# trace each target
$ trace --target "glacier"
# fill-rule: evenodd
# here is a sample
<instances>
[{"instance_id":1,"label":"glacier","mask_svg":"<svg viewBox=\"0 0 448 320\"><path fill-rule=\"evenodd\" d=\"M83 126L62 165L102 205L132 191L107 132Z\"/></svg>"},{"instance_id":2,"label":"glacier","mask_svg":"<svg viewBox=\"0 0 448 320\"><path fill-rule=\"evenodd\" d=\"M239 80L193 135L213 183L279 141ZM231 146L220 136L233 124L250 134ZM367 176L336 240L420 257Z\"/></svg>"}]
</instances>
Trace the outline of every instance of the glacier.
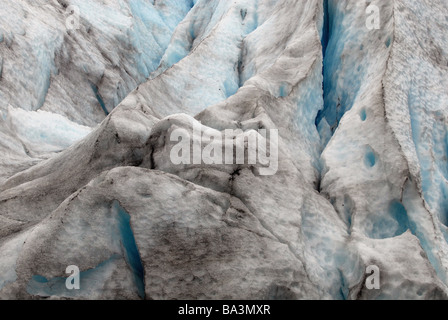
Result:
<instances>
[{"instance_id":1,"label":"glacier","mask_svg":"<svg viewBox=\"0 0 448 320\"><path fill-rule=\"evenodd\" d=\"M0 277L0 299L295 299L365 300L378 299L448 299L448 97L448 5L445 0L234 0L32 0L14 1L0 0ZM261 130L278 130L278 170L274 175L261 175L264 164L238 164L172 163L169 153L178 142L170 138L178 129L192 137L193 145L202 147L221 134L224 145L233 147L239 135L225 135L228 129L251 135ZM81 290L68 290L66 268L73 265L80 268ZM371 265L380 271L379 287L368 287ZM368 28L372 7L378 8L380 28ZM245 143L246 153L265 147ZM66 27L75 18L76 28Z\"/></svg>"}]
</instances>

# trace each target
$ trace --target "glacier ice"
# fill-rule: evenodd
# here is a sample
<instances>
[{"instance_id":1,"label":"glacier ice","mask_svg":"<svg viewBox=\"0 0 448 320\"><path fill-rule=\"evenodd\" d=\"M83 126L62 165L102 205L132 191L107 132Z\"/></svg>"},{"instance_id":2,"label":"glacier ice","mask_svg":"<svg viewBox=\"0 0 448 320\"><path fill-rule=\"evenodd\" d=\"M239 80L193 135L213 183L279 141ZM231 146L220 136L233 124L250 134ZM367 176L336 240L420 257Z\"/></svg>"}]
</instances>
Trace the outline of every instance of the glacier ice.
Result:
<instances>
[{"instance_id":1,"label":"glacier ice","mask_svg":"<svg viewBox=\"0 0 448 320\"><path fill-rule=\"evenodd\" d=\"M23 109L8 106L5 122L9 125L11 131L15 132L18 138L25 144L28 151L36 156L40 156L49 153L59 152L64 150L85 137L92 131L91 127L81 125L71 121L61 115L41 110L35 111L27 111Z\"/></svg>"},{"instance_id":2,"label":"glacier ice","mask_svg":"<svg viewBox=\"0 0 448 320\"><path fill-rule=\"evenodd\" d=\"M362 1L340 0L207 0L120 0L0 1L0 185L0 298L105 299L448 299L448 38L448 7L445 0L380 0ZM203 133L223 134L227 130L279 130L279 166L275 175L261 175L262 164L174 164L169 155L176 142L169 138L175 130L183 130L201 147L205 142L194 131L193 124ZM81 291L70 291L65 287L66 267L73 264L81 269ZM382 274L379 290L366 287L367 267L376 265ZM378 6L381 19L379 30L366 28L367 6ZM68 6L79 8L79 30L66 28ZM224 143L233 146L236 136L224 136Z\"/></svg>"},{"instance_id":3,"label":"glacier ice","mask_svg":"<svg viewBox=\"0 0 448 320\"><path fill-rule=\"evenodd\" d=\"M158 66L177 25L191 9L193 1L167 1L159 2L139 0L125 1L64 1L48 1L44 0L15 2L2 0L0 18L0 76L2 83L0 90L0 111L4 118L10 107L23 109L27 111L45 111L64 116L69 120L85 126L94 127L139 84L145 81ZM35 159L45 158L49 151L56 151L58 146L43 147L48 141L36 142L37 134L30 142L23 135L15 138L26 146L30 145L43 144L38 151L24 159L20 156L23 150L16 152L7 160L10 165L13 161L17 169L0 165L5 174L0 171L0 180L4 180L11 173L15 173L36 163ZM71 5L79 8L79 30L66 30L66 20L73 18L68 9ZM21 123L22 131L35 130L25 122ZM42 135L53 135L49 128L41 127Z\"/></svg>"}]
</instances>

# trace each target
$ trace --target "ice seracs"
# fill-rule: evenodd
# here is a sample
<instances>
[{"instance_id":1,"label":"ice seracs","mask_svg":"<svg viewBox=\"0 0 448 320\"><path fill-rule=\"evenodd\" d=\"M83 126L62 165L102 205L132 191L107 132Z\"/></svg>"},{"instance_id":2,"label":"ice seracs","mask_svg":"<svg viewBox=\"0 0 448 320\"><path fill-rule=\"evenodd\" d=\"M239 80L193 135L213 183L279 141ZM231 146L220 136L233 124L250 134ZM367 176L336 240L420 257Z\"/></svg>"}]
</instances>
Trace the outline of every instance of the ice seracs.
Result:
<instances>
[{"instance_id":1,"label":"ice seracs","mask_svg":"<svg viewBox=\"0 0 448 320\"><path fill-rule=\"evenodd\" d=\"M7 29L0 44L2 72L0 95L14 95L1 102L0 146L6 155L0 162L0 297L26 299L415 299L448 299L447 276L446 177L446 82L448 71L448 44L446 37L448 8L443 0L405 1L294 0L180 1L72 1L27 4L5 2L6 12L19 19L2 18ZM267 134L266 146L278 145L278 166L272 175L261 174L267 164L237 161L236 151L224 161L171 161L180 137L171 138L178 131L188 136L188 151L191 146L225 151L239 136L255 136L264 131L278 130L278 142ZM11 73L13 63L21 70L23 52L39 45L31 30L44 16L51 24L41 35L48 45L28 71L40 79L13 81L20 73ZM80 7L80 30L65 31L63 15L68 4ZM81 272L81 289L74 292L63 287L68 265L77 265ZM381 16L381 28L366 28L366 7L377 6ZM379 289L366 286L367 269L381 272ZM244 146L245 156L266 150L248 142ZM216 137L222 137L222 143L216 148Z\"/></svg>"},{"instance_id":2,"label":"ice seracs","mask_svg":"<svg viewBox=\"0 0 448 320\"><path fill-rule=\"evenodd\" d=\"M73 137L69 138L68 134L73 127L67 128L65 140L49 144L48 138L55 135L56 126L70 121L83 126L94 127L104 119L130 92L147 79L152 72L157 69L177 25L193 6L193 1L162 1L136 0L123 2L114 0L100 1L75 0L53 1L40 0L36 1L13 2L2 0L0 18L0 123L2 138L0 142L0 149L7 159L5 164L0 161L0 182L46 157L49 151L60 151L61 143L66 149L68 141L74 143L77 137L83 138L88 131L84 130L84 135L80 136L81 131L73 132ZM37 127L25 119L34 118L36 114L31 112L27 115L26 111L46 111L40 114L41 124L36 135ZM75 19L79 28L67 28L67 21ZM15 135L16 121L20 121L20 136ZM10 107L23 110L10 113ZM23 121L16 118L19 112L24 117ZM55 114L66 117L59 122ZM70 6L77 8L76 13L69 10ZM10 129L10 118L15 124Z\"/></svg>"}]
</instances>

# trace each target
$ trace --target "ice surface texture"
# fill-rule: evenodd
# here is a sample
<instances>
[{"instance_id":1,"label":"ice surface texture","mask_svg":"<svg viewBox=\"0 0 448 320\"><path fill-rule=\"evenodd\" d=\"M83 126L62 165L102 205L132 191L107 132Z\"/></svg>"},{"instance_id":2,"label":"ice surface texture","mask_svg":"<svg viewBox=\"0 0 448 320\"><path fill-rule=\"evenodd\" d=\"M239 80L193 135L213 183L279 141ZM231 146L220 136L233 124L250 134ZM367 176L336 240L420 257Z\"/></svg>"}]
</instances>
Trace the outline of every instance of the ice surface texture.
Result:
<instances>
[{"instance_id":1,"label":"ice surface texture","mask_svg":"<svg viewBox=\"0 0 448 320\"><path fill-rule=\"evenodd\" d=\"M0 26L0 150L4 156L0 160L0 298L151 299L448 299L448 37L448 6L445 0L373 1L331 0L139 1L1 1ZM202 131L279 129L279 170L274 176L260 176L260 165L175 165L170 161L171 133L180 128L193 135L193 123ZM72 292L64 287L66 266L77 265L81 271L81 290ZM381 273L380 289L369 290L366 286L366 266L377 265ZM66 30L67 6L79 7L80 29ZM369 30L366 25L369 4L380 9L380 29Z\"/></svg>"}]
</instances>

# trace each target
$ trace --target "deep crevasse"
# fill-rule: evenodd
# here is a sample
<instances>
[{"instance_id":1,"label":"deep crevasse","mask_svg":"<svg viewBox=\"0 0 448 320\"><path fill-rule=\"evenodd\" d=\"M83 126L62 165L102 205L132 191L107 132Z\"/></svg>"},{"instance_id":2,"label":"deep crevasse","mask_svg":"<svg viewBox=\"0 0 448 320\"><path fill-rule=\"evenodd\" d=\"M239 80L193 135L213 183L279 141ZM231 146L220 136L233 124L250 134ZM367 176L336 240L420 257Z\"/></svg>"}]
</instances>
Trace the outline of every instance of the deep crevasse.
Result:
<instances>
[{"instance_id":1,"label":"deep crevasse","mask_svg":"<svg viewBox=\"0 0 448 320\"><path fill-rule=\"evenodd\" d=\"M441 37L442 25L431 29L434 45L420 46L426 37L420 24L409 22L410 14L418 22L426 19L421 17L430 13L422 7L429 4L405 4L398 0L388 6L383 2L376 1L369 3L380 7L382 25L380 29L370 31L363 25L365 21L353 14L357 10L363 14L368 4L350 5L330 0L328 6L330 35L324 62L324 95L325 107L316 122L326 147L322 155L323 173L322 190L330 199L351 233L360 234L371 239L396 239L409 229L419 241L439 278L446 282L446 241L442 240L446 234L445 226L446 180L444 174L446 166L446 122L442 106L446 102L442 67L446 63L440 55L446 46ZM356 179L350 178L354 172L370 182L365 186ZM430 73L437 76L437 80L427 77L427 70L434 70ZM412 47L423 49L421 54ZM408 57L406 63L401 57ZM436 20L442 22L443 16ZM400 39L396 45L395 38ZM341 8L346 11L342 15Z\"/></svg>"}]
</instances>

